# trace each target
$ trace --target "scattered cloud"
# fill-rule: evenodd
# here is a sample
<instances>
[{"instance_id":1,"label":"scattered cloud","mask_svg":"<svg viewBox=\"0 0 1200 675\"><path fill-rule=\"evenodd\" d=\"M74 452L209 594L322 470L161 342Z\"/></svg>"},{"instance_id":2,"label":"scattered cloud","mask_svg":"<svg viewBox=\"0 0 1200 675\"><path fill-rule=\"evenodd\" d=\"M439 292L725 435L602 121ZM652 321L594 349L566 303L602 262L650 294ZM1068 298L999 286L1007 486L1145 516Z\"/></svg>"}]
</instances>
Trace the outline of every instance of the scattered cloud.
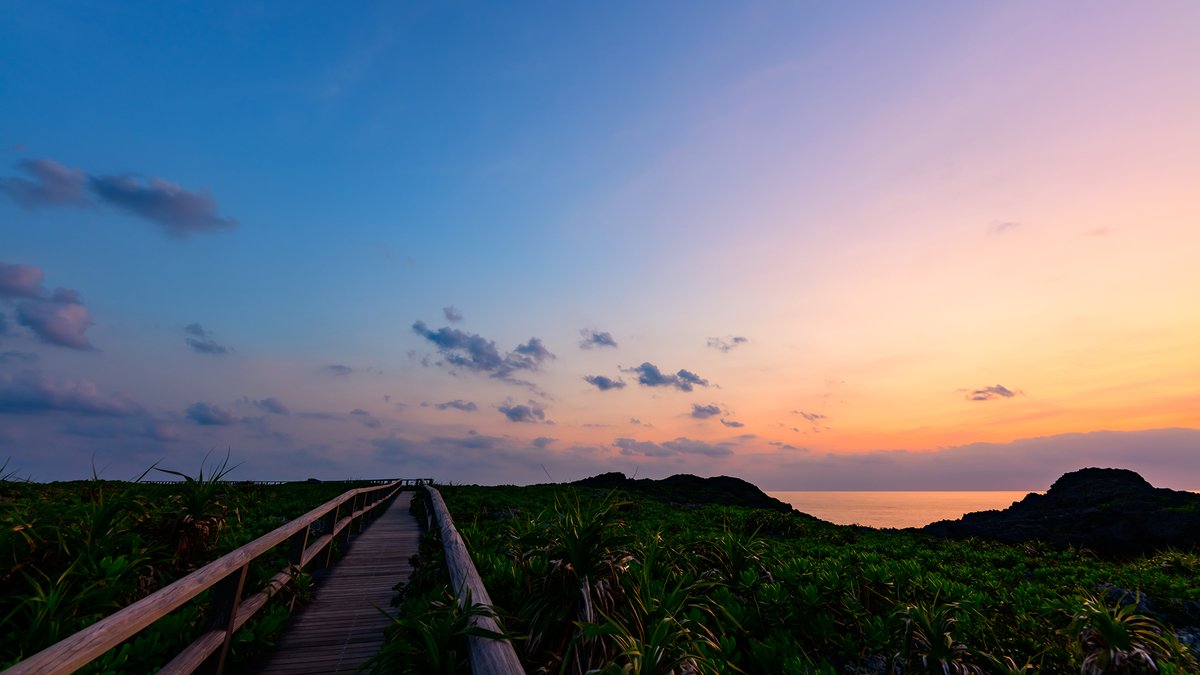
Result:
<instances>
[{"instance_id":1,"label":"scattered cloud","mask_svg":"<svg viewBox=\"0 0 1200 675\"><path fill-rule=\"evenodd\" d=\"M737 421L724 419L723 418L719 420L724 426L734 428L740 428L745 427L743 423Z\"/></svg>"},{"instance_id":2,"label":"scattered cloud","mask_svg":"<svg viewBox=\"0 0 1200 675\"><path fill-rule=\"evenodd\" d=\"M106 395L99 393L95 384L84 380L53 381L44 373L26 372L15 376L0 374L0 413L21 414L53 412L72 412L88 415L111 416L128 416L142 413L142 408L131 400L121 395Z\"/></svg>"},{"instance_id":3,"label":"scattered cloud","mask_svg":"<svg viewBox=\"0 0 1200 675\"><path fill-rule=\"evenodd\" d=\"M0 298L40 298L44 292L42 285L43 277L43 272L41 268L34 266L15 264L0 263Z\"/></svg>"},{"instance_id":4,"label":"scattered cloud","mask_svg":"<svg viewBox=\"0 0 1200 675\"><path fill-rule=\"evenodd\" d=\"M1014 221L992 221L989 225L987 230L990 235L1000 235L1017 230L1021 227L1021 223Z\"/></svg>"},{"instance_id":5,"label":"scattered cloud","mask_svg":"<svg viewBox=\"0 0 1200 675\"><path fill-rule=\"evenodd\" d=\"M660 443L645 441L637 441L631 438L617 438L612 445L620 450L621 455L641 455L649 457L668 457L680 455L700 455L708 457L726 457L733 453L732 449L724 445L716 445L701 441L681 437L674 440Z\"/></svg>"},{"instance_id":6,"label":"scattered cloud","mask_svg":"<svg viewBox=\"0 0 1200 675\"><path fill-rule=\"evenodd\" d=\"M435 404L434 407L439 410L453 409L468 412L475 412L479 407L473 402L460 399L456 399L451 401Z\"/></svg>"},{"instance_id":7,"label":"scattered cloud","mask_svg":"<svg viewBox=\"0 0 1200 675\"><path fill-rule=\"evenodd\" d=\"M195 352L214 355L225 355L233 351L231 349L218 343L212 339L213 332L205 329L198 323L191 323L184 327L184 332L191 336L185 339L186 342Z\"/></svg>"},{"instance_id":8,"label":"scattered cloud","mask_svg":"<svg viewBox=\"0 0 1200 675\"><path fill-rule=\"evenodd\" d=\"M453 306L448 306L443 308L443 313L447 321L451 323L458 323L462 321L464 317L460 310Z\"/></svg>"},{"instance_id":9,"label":"scattered cloud","mask_svg":"<svg viewBox=\"0 0 1200 675\"><path fill-rule=\"evenodd\" d=\"M690 412L691 417L698 419L707 419L721 414L721 408L714 404L707 405L693 404L691 414Z\"/></svg>"},{"instance_id":10,"label":"scattered cloud","mask_svg":"<svg viewBox=\"0 0 1200 675\"><path fill-rule=\"evenodd\" d=\"M413 331L435 345L447 364L477 372L486 373L495 378L519 384L527 384L514 379L513 374L520 371L538 371L545 360L555 358L538 338L532 337L528 342L519 345L511 352L501 354L493 341L476 334L470 334L448 326L433 331L422 321L416 321L412 327Z\"/></svg>"},{"instance_id":11,"label":"scattered cloud","mask_svg":"<svg viewBox=\"0 0 1200 675\"><path fill-rule=\"evenodd\" d=\"M822 420L826 419L826 415L822 414L797 410L793 410L792 413L800 416L811 423L817 423Z\"/></svg>"},{"instance_id":12,"label":"scattered cloud","mask_svg":"<svg viewBox=\"0 0 1200 675\"><path fill-rule=\"evenodd\" d=\"M289 409L278 399L274 397L271 397L260 400L256 400L252 402L256 407L268 413L285 416L290 415Z\"/></svg>"},{"instance_id":13,"label":"scattered cloud","mask_svg":"<svg viewBox=\"0 0 1200 675\"><path fill-rule=\"evenodd\" d=\"M158 178L146 179L130 174L115 176L88 176L89 184L94 193L104 202L162 226L169 236L184 238L195 233L211 232L238 227L238 222L231 218L222 217L217 214L218 207L211 195L192 191L174 183Z\"/></svg>"},{"instance_id":14,"label":"scattered cloud","mask_svg":"<svg viewBox=\"0 0 1200 675\"><path fill-rule=\"evenodd\" d=\"M23 301L18 304L16 310L18 323L29 328L45 343L81 350L93 349L84 331L93 325L88 310L82 305L78 293L69 289L57 288L48 299L37 298Z\"/></svg>"},{"instance_id":15,"label":"scattered cloud","mask_svg":"<svg viewBox=\"0 0 1200 675\"><path fill-rule=\"evenodd\" d=\"M639 366L623 371L637 374L639 384L650 387L673 387L686 392L692 391L694 386L708 386L708 381L701 378L693 372L683 369L674 374L665 374L656 365L645 362Z\"/></svg>"},{"instance_id":16,"label":"scattered cloud","mask_svg":"<svg viewBox=\"0 0 1200 675\"><path fill-rule=\"evenodd\" d=\"M331 364L324 367L325 372L338 376L345 376L349 375L354 371L351 367L340 364Z\"/></svg>"},{"instance_id":17,"label":"scattered cloud","mask_svg":"<svg viewBox=\"0 0 1200 675\"><path fill-rule=\"evenodd\" d=\"M370 428L378 428L381 424L378 419L365 410L356 408L350 412L351 418L359 421L366 426Z\"/></svg>"},{"instance_id":18,"label":"scattered cloud","mask_svg":"<svg viewBox=\"0 0 1200 675\"><path fill-rule=\"evenodd\" d=\"M591 375L583 378L586 382L596 387L601 391L608 391L614 389L620 389L625 387L626 383L620 379L614 379L601 375Z\"/></svg>"},{"instance_id":19,"label":"scattered cloud","mask_svg":"<svg viewBox=\"0 0 1200 675\"><path fill-rule=\"evenodd\" d=\"M14 177L0 178L0 193L7 194L23 207L31 210L42 207L63 206L85 206L89 201L84 191L87 183L87 176L83 171L66 167L50 159L24 159L17 162L17 167L31 178Z\"/></svg>"},{"instance_id":20,"label":"scattered cloud","mask_svg":"<svg viewBox=\"0 0 1200 675\"><path fill-rule=\"evenodd\" d=\"M0 193L7 194L23 207L31 209L56 206L85 206L92 203L85 191L90 190L100 202L158 224L171 236L186 237L194 233L231 229L239 225L235 219L218 216L218 207L212 196L203 192L196 192L160 178L145 178L132 174L102 176L90 175L81 170L66 167L50 159L25 159L16 164L29 178L17 177L0 178Z\"/></svg>"},{"instance_id":21,"label":"scattered cloud","mask_svg":"<svg viewBox=\"0 0 1200 675\"><path fill-rule=\"evenodd\" d=\"M1002 385L995 385L969 391L966 396L967 400L974 401L983 401L992 400L1000 398L1011 398L1018 394Z\"/></svg>"},{"instance_id":22,"label":"scattered cloud","mask_svg":"<svg viewBox=\"0 0 1200 675\"><path fill-rule=\"evenodd\" d=\"M216 405L203 402L196 402L186 409L185 416L196 424L206 426L221 426L230 425L235 422L235 418L231 413Z\"/></svg>"},{"instance_id":23,"label":"scattered cloud","mask_svg":"<svg viewBox=\"0 0 1200 675\"><path fill-rule=\"evenodd\" d=\"M558 440L559 439L548 437L541 436L536 438L532 441L532 446L539 448L545 448Z\"/></svg>"},{"instance_id":24,"label":"scattered cloud","mask_svg":"<svg viewBox=\"0 0 1200 675\"><path fill-rule=\"evenodd\" d=\"M541 406L520 404L514 405L505 404L498 407L499 412L506 416L511 422L526 423L537 423L545 420L545 415L544 410Z\"/></svg>"},{"instance_id":25,"label":"scattered cloud","mask_svg":"<svg viewBox=\"0 0 1200 675\"><path fill-rule=\"evenodd\" d=\"M725 353L737 347L748 343L748 338L741 336L730 336L727 338L711 337L707 339L706 343L707 347L715 349Z\"/></svg>"},{"instance_id":26,"label":"scattered cloud","mask_svg":"<svg viewBox=\"0 0 1200 675\"><path fill-rule=\"evenodd\" d=\"M586 349L605 347L617 348L618 344L609 332L600 331L589 329L581 329L580 332L583 338L579 344L581 348Z\"/></svg>"}]
</instances>

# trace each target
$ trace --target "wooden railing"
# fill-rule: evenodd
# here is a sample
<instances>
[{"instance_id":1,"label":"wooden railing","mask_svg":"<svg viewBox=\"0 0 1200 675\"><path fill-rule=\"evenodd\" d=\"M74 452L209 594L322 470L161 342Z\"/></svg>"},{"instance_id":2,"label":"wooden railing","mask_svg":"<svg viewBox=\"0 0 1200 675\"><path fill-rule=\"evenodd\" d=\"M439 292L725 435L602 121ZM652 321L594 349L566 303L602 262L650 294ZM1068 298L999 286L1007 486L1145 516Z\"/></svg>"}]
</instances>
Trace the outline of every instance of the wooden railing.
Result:
<instances>
[{"instance_id":1,"label":"wooden railing","mask_svg":"<svg viewBox=\"0 0 1200 675\"><path fill-rule=\"evenodd\" d=\"M461 606L469 600L472 605L482 605L491 610L491 599L471 559L465 543L455 527L451 516L438 490L427 483L424 487L428 498L430 524L436 523L439 528L453 589ZM509 639L494 639L478 636L468 636L469 657L473 675L521 675L524 671ZM477 615L469 619L472 625L498 634L502 629L491 615Z\"/></svg>"},{"instance_id":2,"label":"wooden railing","mask_svg":"<svg viewBox=\"0 0 1200 675\"><path fill-rule=\"evenodd\" d=\"M352 526L382 506L404 488L433 483L426 479L398 479L376 486L353 489L210 563L173 583L14 665L1 675L22 675L36 673L70 673L86 665L205 591L211 589L205 631L158 673L191 673L211 658L216 671L222 672L232 636L306 565L314 561L326 566L329 562L335 540L343 545L348 541ZM247 572L251 563L285 541L290 544L289 567L273 576L264 589L242 599ZM310 532L316 523L322 523L319 536L309 543Z\"/></svg>"}]
</instances>

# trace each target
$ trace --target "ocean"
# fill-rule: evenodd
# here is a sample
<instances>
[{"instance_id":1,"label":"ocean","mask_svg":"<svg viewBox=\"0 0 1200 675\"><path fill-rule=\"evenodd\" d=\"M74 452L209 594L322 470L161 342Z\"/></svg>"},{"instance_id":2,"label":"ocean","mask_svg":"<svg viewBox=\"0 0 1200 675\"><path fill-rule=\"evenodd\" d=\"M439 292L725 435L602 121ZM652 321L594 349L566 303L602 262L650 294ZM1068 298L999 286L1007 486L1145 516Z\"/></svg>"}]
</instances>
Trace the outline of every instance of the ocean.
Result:
<instances>
[{"instance_id":1,"label":"ocean","mask_svg":"<svg viewBox=\"0 0 1200 675\"><path fill-rule=\"evenodd\" d=\"M855 524L879 528L888 527L893 528L920 527L939 520L959 518L969 512L1006 508L1028 495L1026 491L767 491L768 495L790 504L799 511L833 523L846 525Z\"/></svg>"}]
</instances>

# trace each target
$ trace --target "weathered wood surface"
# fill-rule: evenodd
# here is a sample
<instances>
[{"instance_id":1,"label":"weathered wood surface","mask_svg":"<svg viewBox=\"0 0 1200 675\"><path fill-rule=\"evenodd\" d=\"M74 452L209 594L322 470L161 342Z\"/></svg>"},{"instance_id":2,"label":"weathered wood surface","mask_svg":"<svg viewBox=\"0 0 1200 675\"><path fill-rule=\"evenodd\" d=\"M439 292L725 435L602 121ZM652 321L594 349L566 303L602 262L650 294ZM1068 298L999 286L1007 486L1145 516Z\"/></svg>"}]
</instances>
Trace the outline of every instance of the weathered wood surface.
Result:
<instances>
[{"instance_id":1,"label":"weathered wood surface","mask_svg":"<svg viewBox=\"0 0 1200 675\"><path fill-rule=\"evenodd\" d=\"M452 585L460 604L466 603L469 595L471 604L491 607L492 602L467 550L465 543L454 526L453 520L439 492L431 485L424 485L430 500L433 516L439 528ZM524 671L510 641L471 636L468 638L469 656L473 675L521 675ZM494 618L487 616L477 616L470 619L473 625L488 631L501 632L501 628Z\"/></svg>"},{"instance_id":2,"label":"weathered wood surface","mask_svg":"<svg viewBox=\"0 0 1200 675\"><path fill-rule=\"evenodd\" d=\"M401 480L389 484L360 488L345 493L282 526L88 627L35 654L4 671L2 675L20 675L73 672L233 574L238 573L256 558L291 539L302 562L306 563L321 553L321 547L340 533L333 525L347 527L352 523L349 517L333 520L330 516L342 512L362 516L374 506L366 504L366 497L373 494L384 499L402 488ZM168 665L163 671L191 672L187 665L205 658L214 651L212 634L205 634L181 654L178 661ZM249 617L248 609L258 610L279 586L272 586L244 600L246 607L234 605L233 628L240 627ZM309 527L322 519L326 520L329 532L306 547ZM284 573L274 579L285 581L291 578Z\"/></svg>"},{"instance_id":3,"label":"weathered wood surface","mask_svg":"<svg viewBox=\"0 0 1200 675\"><path fill-rule=\"evenodd\" d=\"M295 675L323 673L353 673L378 652L384 641L384 631L398 610L389 604L395 595L393 588L398 582L407 581L411 571L409 558L417 553L420 534L419 523L409 511L409 493L402 493L366 530L351 540L347 553L317 583L314 600L300 610L289 623L288 629L273 652L255 672L271 675Z\"/></svg>"}]
</instances>

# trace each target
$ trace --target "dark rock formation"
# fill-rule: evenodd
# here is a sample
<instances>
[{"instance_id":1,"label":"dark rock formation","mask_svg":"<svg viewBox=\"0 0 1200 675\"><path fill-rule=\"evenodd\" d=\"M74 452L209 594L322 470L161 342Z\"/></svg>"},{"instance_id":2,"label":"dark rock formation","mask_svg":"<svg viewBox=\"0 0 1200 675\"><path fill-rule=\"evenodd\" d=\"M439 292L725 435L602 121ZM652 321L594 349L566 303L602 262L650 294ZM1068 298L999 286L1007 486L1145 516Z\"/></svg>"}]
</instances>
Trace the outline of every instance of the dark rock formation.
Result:
<instances>
[{"instance_id":1,"label":"dark rock formation","mask_svg":"<svg viewBox=\"0 0 1200 675\"><path fill-rule=\"evenodd\" d=\"M754 485L739 478L724 476L704 478L688 474L678 474L662 480L640 479L629 479L621 472L611 472L583 479L572 484L579 486L606 489L620 489L625 491L642 493L667 501L683 504L713 504L767 509L784 513L790 513L794 510L790 505L767 495Z\"/></svg>"},{"instance_id":2,"label":"dark rock formation","mask_svg":"<svg viewBox=\"0 0 1200 675\"><path fill-rule=\"evenodd\" d=\"M1062 475L1045 495L1031 494L1007 509L971 513L956 521L940 521L922 528L928 533L949 538L984 537L1010 543L1038 540L1056 544L1081 546L1106 555L1133 555L1170 547L1189 549L1200 544L1200 494L1153 487L1135 472L1122 469L1087 468Z\"/></svg>"}]
</instances>

